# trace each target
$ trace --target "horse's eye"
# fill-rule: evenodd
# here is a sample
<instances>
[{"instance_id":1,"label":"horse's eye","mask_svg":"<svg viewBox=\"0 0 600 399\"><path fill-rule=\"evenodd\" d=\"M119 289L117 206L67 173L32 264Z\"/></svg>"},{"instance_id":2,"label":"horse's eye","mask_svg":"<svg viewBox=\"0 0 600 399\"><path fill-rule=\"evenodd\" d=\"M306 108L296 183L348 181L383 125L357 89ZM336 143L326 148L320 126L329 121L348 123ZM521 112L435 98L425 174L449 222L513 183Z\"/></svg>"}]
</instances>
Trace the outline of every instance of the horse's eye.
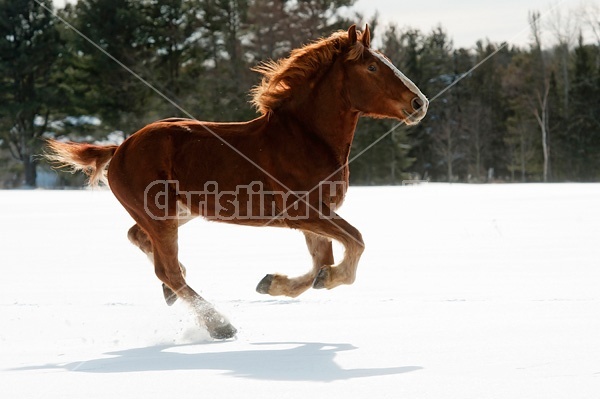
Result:
<instances>
[{"instance_id":1,"label":"horse's eye","mask_svg":"<svg viewBox=\"0 0 600 399\"><path fill-rule=\"evenodd\" d=\"M372 64L368 66L368 70L371 72L375 72L377 69L376 65Z\"/></svg>"}]
</instances>

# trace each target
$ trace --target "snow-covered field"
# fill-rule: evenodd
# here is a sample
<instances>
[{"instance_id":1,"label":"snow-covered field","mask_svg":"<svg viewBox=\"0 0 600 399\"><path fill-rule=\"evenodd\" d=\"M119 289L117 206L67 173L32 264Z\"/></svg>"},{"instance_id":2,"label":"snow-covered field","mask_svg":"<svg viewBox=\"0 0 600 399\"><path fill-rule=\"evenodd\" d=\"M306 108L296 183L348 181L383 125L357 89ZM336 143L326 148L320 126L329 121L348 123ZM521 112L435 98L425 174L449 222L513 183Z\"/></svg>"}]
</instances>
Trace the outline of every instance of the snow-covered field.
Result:
<instances>
[{"instance_id":1,"label":"snow-covered field","mask_svg":"<svg viewBox=\"0 0 600 399\"><path fill-rule=\"evenodd\" d=\"M367 247L354 285L328 291L312 290L296 299L266 297L253 290L265 273L303 274L311 264L301 233L273 228L258 229L195 221L181 228L180 258L188 268L188 282L228 316L239 332L236 340L215 342L199 329L183 304L166 307L159 283L144 255L127 241L126 231L133 222L108 191L0 191L0 398L390 398L544 398L600 398L600 184L522 185L455 185L431 184L411 187L351 188L341 214L362 231Z\"/></svg>"}]
</instances>

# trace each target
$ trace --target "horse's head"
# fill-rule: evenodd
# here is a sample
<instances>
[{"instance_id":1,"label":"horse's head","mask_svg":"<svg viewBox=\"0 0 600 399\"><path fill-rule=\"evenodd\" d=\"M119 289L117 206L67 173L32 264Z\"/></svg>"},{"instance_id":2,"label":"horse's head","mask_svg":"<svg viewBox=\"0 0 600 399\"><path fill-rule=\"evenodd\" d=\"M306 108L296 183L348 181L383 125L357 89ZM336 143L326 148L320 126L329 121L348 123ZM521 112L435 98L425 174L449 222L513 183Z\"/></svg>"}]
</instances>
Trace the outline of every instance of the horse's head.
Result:
<instances>
[{"instance_id":1,"label":"horse's head","mask_svg":"<svg viewBox=\"0 0 600 399\"><path fill-rule=\"evenodd\" d=\"M354 24L348 31L349 48L346 58L345 66L347 79L346 90L352 107L367 116L377 117L394 118L404 121L408 125L417 124L425 115L428 108L429 102L413 82L397 69L387 57L381 53L370 48L370 31L368 25L360 36L357 32Z\"/></svg>"}]
</instances>

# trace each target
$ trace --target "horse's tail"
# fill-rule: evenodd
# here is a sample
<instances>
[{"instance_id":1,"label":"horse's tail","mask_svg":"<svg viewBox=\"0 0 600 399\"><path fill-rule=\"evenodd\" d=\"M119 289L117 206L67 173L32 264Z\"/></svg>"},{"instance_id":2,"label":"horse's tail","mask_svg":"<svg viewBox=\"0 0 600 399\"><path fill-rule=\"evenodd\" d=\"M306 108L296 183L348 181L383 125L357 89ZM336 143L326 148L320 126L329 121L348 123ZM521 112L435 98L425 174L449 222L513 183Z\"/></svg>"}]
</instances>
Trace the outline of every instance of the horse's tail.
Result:
<instances>
[{"instance_id":1,"label":"horse's tail","mask_svg":"<svg viewBox=\"0 0 600 399\"><path fill-rule=\"evenodd\" d=\"M91 186L97 186L100 181L107 184L106 168L119 145L95 145L82 143L68 142L61 142L50 139L47 142L47 150L44 156L55 168L69 168L72 172L81 171L89 176L88 184Z\"/></svg>"}]
</instances>

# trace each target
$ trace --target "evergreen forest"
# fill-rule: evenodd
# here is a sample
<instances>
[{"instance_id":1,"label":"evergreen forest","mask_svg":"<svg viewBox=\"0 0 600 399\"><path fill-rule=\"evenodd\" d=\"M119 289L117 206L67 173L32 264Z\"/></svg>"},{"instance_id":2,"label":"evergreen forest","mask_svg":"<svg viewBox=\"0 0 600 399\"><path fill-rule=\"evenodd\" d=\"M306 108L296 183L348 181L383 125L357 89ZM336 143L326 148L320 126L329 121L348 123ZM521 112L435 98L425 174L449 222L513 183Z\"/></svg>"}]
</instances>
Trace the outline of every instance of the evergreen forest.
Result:
<instances>
[{"instance_id":1,"label":"evergreen forest","mask_svg":"<svg viewBox=\"0 0 600 399\"><path fill-rule=\"evenodd\" d=\"M351 185L399 185L410 179L446 182L531 182L600 181L600 8L591 5L557 9L548 14L532 9L528 15L514 16L529 22L528 44L493 43L483 37L467 48L455 48L450 33L441 24L427 33L411 27L404 21L387 25L380 23L378 14L362 15L354 10L354 0L81 0L57 9L51 0L0 0L0 188L83 186L84 177L53 172L41 157L45 136L97 143L120 142L151 121L176 116L213 121L244 121L258 116L249 103L249 92L261 77L250 69L261 62L287 56L292 49L355 23L371 25L374 46L382 52L431 99L429 113L418 126L406 127L395 121L361 118L350 155Z\"/></svg>"}]
</instances>

